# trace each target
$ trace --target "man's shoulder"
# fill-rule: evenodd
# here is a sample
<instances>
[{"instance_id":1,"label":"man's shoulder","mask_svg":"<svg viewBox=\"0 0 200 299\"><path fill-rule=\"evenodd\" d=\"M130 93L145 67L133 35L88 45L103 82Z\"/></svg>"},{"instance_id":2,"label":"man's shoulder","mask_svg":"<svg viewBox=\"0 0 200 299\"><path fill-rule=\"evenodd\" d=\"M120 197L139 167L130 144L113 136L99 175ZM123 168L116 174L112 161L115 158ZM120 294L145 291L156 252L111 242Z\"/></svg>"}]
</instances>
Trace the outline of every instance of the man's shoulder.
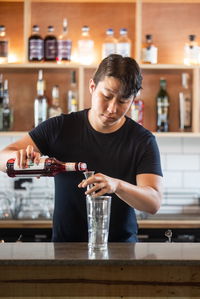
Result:
<instances>
[{"instance_id":1,"label":"man's shoulder","mask_svg":"<svg viewBox=\"0 0 200 299\"><path fill-rule=\"evenodd\" d=\"M148 137L154 137L154 136L151 131L150 131L135 121L128 117L127 118L127 126L128 126L130 131L134 134L134 136L139 138Z\"/></svg>"}]
</instances>

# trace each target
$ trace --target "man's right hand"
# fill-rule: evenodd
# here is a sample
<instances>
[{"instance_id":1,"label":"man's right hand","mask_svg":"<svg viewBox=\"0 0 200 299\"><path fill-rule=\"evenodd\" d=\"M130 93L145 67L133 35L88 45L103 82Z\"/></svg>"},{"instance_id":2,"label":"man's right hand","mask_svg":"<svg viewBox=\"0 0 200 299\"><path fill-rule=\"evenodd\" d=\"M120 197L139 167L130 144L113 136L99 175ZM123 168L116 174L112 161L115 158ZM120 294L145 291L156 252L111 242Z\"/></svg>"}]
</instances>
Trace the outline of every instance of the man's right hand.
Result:
<instances>
[{"instance_id":1,"label":"man's right hand","mask_svg":"<svg viewBox=\"0 0 200 299\"><path fill-rule=\"evenodd\" d=\"M34 163L38 164L40 160L41 154L38 152L34 151L34 147L31 145L29 145L25 148L27 149L21 149L17 151L16 152L16 161L17 165L21 168L25 168L28 160L32 160Z\"/></svg>"}]
</instances>

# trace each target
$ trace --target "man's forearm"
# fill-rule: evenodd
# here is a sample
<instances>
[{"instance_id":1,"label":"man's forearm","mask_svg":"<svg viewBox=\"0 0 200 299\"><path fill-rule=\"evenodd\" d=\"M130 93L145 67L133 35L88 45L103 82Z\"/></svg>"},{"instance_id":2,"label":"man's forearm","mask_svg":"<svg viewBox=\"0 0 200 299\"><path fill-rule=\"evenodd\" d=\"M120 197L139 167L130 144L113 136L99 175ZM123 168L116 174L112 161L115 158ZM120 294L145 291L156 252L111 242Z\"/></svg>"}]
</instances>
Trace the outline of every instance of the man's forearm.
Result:
<instances>
[{"instance_id":1,"label":"man's forearm","mask_svg":"<svg viewBox=\"0 0 200 299\"><path fill-rule=\"evenodd\" d=\"M149 186L137 186L121 180L119 180L117 189L115 193L118 197L134 208L138 210L144 211L151 214L155 214L158 210L160 207L162 195L161 192L160 192Z\"/></svg>"},{"instance_id":2,"label":"man's forearm","mask_svg":"<svg viewBox=\"0 0 200 299\"><path fill-rule=\"evenodd\" d=\"M6 148L1 151L0 152L0 171L1 171L5 172L6 170L6 165L7 161L11 158L15 158L16 156L16 149L15 149L11 147L10 148Z\"/></svg>"}]
</instances>

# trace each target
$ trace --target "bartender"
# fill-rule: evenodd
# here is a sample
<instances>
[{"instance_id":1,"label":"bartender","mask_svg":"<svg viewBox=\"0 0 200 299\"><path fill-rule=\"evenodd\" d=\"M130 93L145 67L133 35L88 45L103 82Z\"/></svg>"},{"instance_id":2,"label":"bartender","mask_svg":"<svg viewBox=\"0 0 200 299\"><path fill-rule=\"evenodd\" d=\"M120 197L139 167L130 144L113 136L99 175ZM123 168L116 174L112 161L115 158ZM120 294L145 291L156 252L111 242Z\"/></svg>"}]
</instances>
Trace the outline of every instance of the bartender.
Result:
<instances>
[{"instance_id":1,"label":"bartender","mask_svg":"<svg viewBox=\"0 0 200 299\"><path fill-rule=\"evenodd\" d=\"M65 172L58 174L55 178L55 203L53 217L53 225L52 242L87 242L88 238L86 204L85 199L86 194L94 193L93 196L108 194L112 195L112 200L110 221L109 242L137 242L137 223L135 209L149 213L154 214L159 210L162 198L162 174L159 150L154 135L142 126L127 116L128 111L142 86L142 77L140 68L134 59L113 54L103 59L89 83L89 89L91 96L91 108L80 111L51 118L43 122L33 129L24 137L18 141L9 145L0 152L1 166L1 171L5 171L7 159L15 158L20 167L25 167L28 158L39 164L41 155L53 157L63 162L77 162L81 161L87 163L88 169L96 172L93 176L85 180L82 173L72 172ZM95 185L89 191L85 188L90 184Z\"/></svg>"}]
</instances>

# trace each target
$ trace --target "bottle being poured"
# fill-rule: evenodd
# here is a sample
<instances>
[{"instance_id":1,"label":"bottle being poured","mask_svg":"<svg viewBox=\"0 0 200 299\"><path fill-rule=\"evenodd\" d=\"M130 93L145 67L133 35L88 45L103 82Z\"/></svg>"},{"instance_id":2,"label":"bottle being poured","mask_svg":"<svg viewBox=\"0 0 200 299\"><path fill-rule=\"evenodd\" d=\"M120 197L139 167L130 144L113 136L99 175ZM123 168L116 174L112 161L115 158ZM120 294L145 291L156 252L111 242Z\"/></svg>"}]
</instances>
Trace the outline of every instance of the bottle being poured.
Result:
<instances>
[{"instance_id":1,"label":"bottle being poured","mask_svg":"<svg viewBox=\"0 0 200 299\"><path fill-rule=\"evenodd\" d=\"M45 176L52 177L62 172L77 171L86 171L87 169L87 164L83 162L67 162L65 163L61 162L54 158L40 158L39 164L35 163L34 163L32 159L27 159L27 162L25 167L23 168L19 167L19 166L14 158L7 160L7 165L6 171L8 176L13 177L38 177Z\"/></svg>"}]
</instances>

